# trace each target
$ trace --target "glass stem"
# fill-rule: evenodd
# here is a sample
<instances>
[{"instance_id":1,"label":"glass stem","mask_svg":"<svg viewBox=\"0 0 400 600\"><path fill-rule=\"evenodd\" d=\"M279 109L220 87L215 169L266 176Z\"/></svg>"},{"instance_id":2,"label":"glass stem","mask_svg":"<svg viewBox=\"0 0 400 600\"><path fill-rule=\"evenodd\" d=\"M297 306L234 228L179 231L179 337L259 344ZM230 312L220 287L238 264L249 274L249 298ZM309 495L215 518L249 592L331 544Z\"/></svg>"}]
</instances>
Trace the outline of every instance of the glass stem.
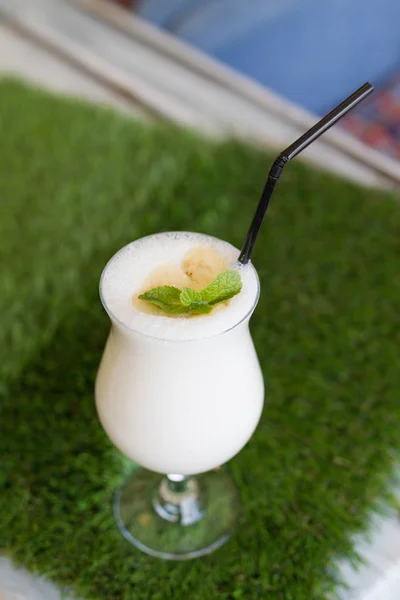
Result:
<instances>
[{"instance_id":1,"label":"glass stem","mask_svg":"<svg viewBox=\"0 0 400 600\"><path fill-rule=\"evenodd\" d=\"M164 519L171 522L177 522L185 526L194 524L200 520L204 514L204 510L201 495L197 481L192 477L176 474L169 474L161 480L161 482L153 497L153 506L158 515Z\"/></svg>"}]
</instances>

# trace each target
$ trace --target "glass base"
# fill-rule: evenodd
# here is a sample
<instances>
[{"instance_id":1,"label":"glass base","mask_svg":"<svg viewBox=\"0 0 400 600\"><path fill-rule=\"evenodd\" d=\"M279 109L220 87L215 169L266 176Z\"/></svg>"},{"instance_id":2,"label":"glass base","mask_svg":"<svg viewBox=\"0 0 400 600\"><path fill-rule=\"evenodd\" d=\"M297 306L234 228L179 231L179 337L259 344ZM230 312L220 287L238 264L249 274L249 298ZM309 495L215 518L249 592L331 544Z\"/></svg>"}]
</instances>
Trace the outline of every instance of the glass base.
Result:
<instances>
[{"instance_id":1,"label":"glass base","mask_svg":"<svg viewBox=\"0 0 400 600\"><path fill-rule=\"evenodd\" d=\"M209 553L220 547L229 539L238 516L238 499L236 489L229 475L224 471L219 469L194 477L185 477L178 475L165 476L138 468L127 478L116 492L114 500L114 514L118 525L124 537L132 544L144 552L156 557L173 560L184 560L198 557Z\"/></svg>"}]
</instances>

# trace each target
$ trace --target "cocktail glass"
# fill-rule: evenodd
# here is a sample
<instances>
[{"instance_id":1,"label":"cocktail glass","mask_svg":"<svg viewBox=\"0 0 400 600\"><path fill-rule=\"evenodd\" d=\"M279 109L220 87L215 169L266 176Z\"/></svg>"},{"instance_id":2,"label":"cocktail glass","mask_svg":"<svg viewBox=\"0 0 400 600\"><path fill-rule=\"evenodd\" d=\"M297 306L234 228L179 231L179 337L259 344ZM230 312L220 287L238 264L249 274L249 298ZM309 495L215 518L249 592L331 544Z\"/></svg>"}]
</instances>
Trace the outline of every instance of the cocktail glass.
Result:
<instances>
[{"instance_id":1,"label":"cocktail glass","mask_svg":"<svg viewBox=\"0 0 400 600\"><path fill-rule=\"evenodd\" d=\"M263 377L249 329L249 321L259 298L259 280L252 264L245 267L253 270L256 282L253 300L246 313L227 329L184 340L168 339L160 328L159 335L151 335L132 329L112 312L103 293L103 282L109 268L118 257L118 252L105 267L100 284L100 293L103 305L111 320L111 329L96 379L96 401L99 418L107 434L116 447L137 465L116 492L114 500L114 513L121 532L128 541L148 554L167 559L189 559L209 553L223 544L230 536L238 517L238 494L229 475L222 466L242 449L254 432L262 411L264 395ZM195 319L208 319L205 315Z\"/></svg>"}]
</instances>

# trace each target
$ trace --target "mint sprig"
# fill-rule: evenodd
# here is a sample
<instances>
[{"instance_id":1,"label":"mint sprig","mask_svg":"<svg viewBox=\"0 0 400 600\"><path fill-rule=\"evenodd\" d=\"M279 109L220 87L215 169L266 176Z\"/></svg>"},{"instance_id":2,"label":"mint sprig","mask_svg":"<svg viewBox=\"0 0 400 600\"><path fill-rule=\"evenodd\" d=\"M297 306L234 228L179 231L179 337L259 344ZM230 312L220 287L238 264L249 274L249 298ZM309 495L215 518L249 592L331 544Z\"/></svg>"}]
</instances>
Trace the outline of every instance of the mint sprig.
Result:
<instances>
[{"instance_id":1,"label":"mint sprig","mask_svg":"<svg viewBox=\"0 0 400 600\"><path fill-rule=\"evenodd\" d=\"M224 302L231 298L240 292L242 288L242 283L240 275L236 270L227 270L217 276L215 280L202 290L198 291L188 287L182 289L172 286L160 286L147 291L137 298L154 304L166 312L171 314L192 315L207 314L219 303Z\"/></svg>"}]
</instances>

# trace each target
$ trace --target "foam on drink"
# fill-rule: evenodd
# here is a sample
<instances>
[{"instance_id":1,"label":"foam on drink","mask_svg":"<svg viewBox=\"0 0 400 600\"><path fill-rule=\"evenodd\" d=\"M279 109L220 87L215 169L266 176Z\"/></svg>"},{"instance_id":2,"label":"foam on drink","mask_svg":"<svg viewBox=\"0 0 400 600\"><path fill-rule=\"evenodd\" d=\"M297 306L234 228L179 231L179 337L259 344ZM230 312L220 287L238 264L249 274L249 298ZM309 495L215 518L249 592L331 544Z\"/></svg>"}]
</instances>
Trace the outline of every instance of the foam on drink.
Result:
<instances>
[{"instance_id":1,"label":"foam on drink","mask_svg":"<svg viewBox=\"0 0 400 600\"><path fill-rule=\"evenodd\" d=\"M152 235L131 243L120 250L108 263L103 273L100 285L103 302L107 310L122 324L133 331L157 338L171 340L182 340L197 339L218 334L231 328L247 316L254 306L259 292L258 277L253 265L240 266L237 262L239 251L230 244L208 235L188 232L169 232ZM225 263L227 269L238 269L242 279L242 291L230 300L227 306L220 310L216 310L209 314L192 318L174 318L161 314L147 314L138 309L132 302L132 297L143 289L143 284L154 269L165 263L180 265L189 250L198 246L209 247L219 254Z\"/></svg>"}]
</instances>

